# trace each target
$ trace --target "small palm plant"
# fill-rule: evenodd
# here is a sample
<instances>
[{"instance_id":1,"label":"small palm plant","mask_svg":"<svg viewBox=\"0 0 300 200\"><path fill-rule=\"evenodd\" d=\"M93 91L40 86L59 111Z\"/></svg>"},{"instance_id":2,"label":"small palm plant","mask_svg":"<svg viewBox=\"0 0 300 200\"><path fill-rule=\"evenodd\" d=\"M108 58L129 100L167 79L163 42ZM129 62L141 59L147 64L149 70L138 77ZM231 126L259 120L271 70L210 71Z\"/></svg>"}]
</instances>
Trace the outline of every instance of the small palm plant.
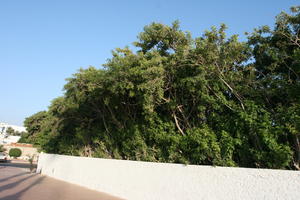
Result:
<instances>
[{"instance_id":1,"label":"small palm plant","mask_svg":"<svg viewBox=\"0 0 300 200\"><path fill-rule=\"evenodd\" d=\"M31 157L30 155L28 160L30 164L30 172L33 172L34 168L33 161L34 161L35 155L31 155Z\"/></svg>"},{"instance_id":2,"label":"small palm plant","mask_svg":"<svg viewBox=\"0 0 300 200\"><path fill-rule=\"evenodd\" d=\"M4 145L0 145L0 152L3 152L7 150L2 146Z\"/></svg>"}]
</instances>

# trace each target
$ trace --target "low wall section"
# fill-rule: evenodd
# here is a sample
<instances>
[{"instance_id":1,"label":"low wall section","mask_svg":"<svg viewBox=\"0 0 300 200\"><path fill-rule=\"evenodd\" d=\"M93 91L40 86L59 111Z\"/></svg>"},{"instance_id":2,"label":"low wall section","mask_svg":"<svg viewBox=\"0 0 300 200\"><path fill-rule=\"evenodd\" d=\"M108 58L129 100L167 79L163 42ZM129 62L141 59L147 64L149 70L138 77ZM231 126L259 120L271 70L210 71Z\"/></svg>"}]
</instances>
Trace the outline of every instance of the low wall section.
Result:
<instances>
[{"instance_id":1,"label":"low wall section","mask_svg":"<svg viewBox=\"0 0 300 200\"><path fill-rule=\"evenodd\" d=\"M295 199L300 200L300 171L275 170L236 168L203 166L157 163L117 160L66 156L41 153L39 159L37 171L45 175L96 190L126 199L135 200L153 200L157 199L170 200L226 199Z\"/></svg>"},{"instance_id":2,"label":"low wall section","mask_svg":"<svg viewBox=\"0 0 300 200\"><path fill-rule=\"evenodd\" d=\"M12 144L8 144L4 145L4 147L6 150L7 154L8 154L10 149L14 148L18 148L22 151L22 155L17 159L22 159L27 160L31 157L33 157L34 161L37 161L39 153L38 154L37 148L35 148L30 144L14 143L10 143Z\"/></svg>"}]
</instances>

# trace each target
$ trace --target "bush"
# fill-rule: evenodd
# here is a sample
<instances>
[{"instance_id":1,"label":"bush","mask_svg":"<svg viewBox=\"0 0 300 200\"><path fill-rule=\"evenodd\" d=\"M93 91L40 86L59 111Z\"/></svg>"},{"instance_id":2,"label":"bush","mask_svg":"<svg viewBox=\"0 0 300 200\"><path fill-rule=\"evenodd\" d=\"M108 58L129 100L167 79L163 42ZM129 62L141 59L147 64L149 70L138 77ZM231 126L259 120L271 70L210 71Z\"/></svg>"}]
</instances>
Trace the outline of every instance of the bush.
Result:
<instances>
[{"instance_id":1,"label":"bush","mask_svg":"<svg viewBox=\"0 0 300 200\"><path fill-rule=\"evenodd\" d=\"M9 155L10 157L14 157L17 158L15 157L20 157L22 153L22 151L18 148L13 148L9 150Z\"/></svg>"},{"instance_id":2,"label":"bush","mask_svg":"<svg viewBox=\"0 0 300 200\"><path fill-rule=\"evenodd\" d=\"M6 149L2 146L4 145L0 145L0 152L4 152Z\"/></svg>"}]
</instances>

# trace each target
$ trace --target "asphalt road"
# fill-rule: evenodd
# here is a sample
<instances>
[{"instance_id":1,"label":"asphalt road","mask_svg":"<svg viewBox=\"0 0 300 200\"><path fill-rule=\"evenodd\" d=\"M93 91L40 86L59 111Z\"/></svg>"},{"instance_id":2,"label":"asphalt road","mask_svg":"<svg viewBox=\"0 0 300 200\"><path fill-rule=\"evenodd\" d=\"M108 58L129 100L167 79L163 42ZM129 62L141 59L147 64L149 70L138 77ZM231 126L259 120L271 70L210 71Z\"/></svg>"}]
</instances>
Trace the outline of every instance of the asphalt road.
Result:
<instances>
[{"instance_id":1,"label":"asphalt road","mask_svg":"<svg viewBox=\"0 0 300 200\"><path fill-rule=\"evenodd\" d=\"M30 173L29 166L25 163L0 163L0 199L3 200L70 200L120 200L120 199L109 195L104 193L102 193L72 184L35 173Z\"/></svg>"}]
</instances>

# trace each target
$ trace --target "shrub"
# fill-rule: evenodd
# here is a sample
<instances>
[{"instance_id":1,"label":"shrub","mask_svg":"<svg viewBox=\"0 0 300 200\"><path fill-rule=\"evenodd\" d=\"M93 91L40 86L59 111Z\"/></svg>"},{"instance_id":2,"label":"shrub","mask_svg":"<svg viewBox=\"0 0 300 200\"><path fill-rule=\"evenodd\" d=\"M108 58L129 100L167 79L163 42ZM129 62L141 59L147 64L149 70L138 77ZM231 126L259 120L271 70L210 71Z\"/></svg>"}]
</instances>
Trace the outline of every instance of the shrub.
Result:
<instances>
[{"instance_id":1,"label":"shrub","mask_svg":"<svg viewBox=\"0 0 300 200\"><path fill-rule=\"evenodd\" d=\"M0 145L0 152L4 152L6 149L2 146L4 145Z\"/></svg>"},{"instance_id":2,"label":"shrub","mask_svg":"<svg viewBox=\"0 0 300 200\"><path fill-rule=\"evenodd\" d=\"M15 157L20 157L22 153L22 151L18 148L13 148L9 150L9 155L10 157L14 157L17 158Z\"/></svg>"}]
</instances>

